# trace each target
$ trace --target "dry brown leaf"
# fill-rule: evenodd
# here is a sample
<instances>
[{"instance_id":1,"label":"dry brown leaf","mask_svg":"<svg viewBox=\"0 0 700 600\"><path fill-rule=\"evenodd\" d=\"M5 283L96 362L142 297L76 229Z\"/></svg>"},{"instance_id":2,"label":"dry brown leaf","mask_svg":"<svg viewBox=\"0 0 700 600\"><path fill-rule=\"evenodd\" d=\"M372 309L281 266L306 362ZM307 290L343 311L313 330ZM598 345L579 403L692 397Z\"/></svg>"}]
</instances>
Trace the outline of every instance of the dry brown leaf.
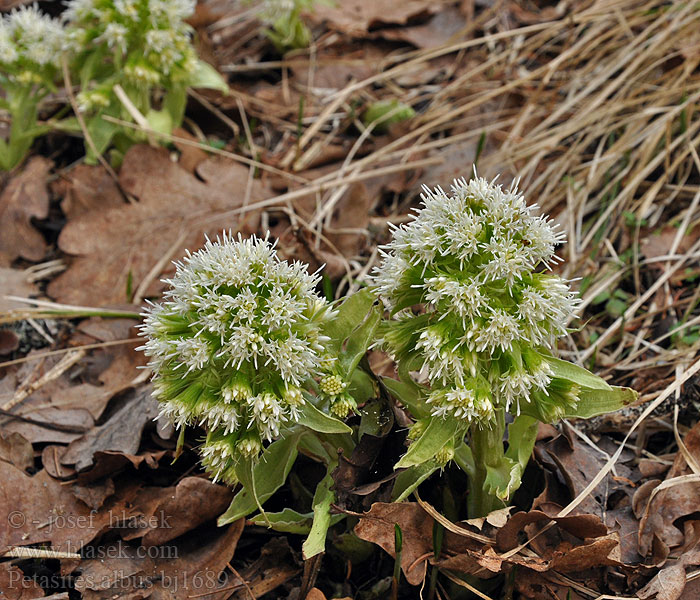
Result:
<instances>
[{"instance_id":1,"label":"dry brown leaf","mask_svg":"<svg viewBox=\"0 0 700 600\"><path fill-rule=\"evenodd\" d=\"M377 502L372 505L371 509L360 518L360 522L355 527L354 532L361 539L377 544L393 557L395 557L395 525L400 526L402 537L401 566L407 581L412 585L419 585L425 577L427 569L427 559L432 551L433 519L416 503L402 503L394 504ZM423 560L416 562L421 556Z\"/></svg>"},{"instance_id":2,"label":"dry brown leaf","mask_svg":"<svg viewBox=\"0 0 700 600\"><path fill-rule=\"evenodd\" d=\"M24 472L34 467L34 456L32 444L19 433L4 431L0 436L0 460L8 462Z\"/></svg>"},{"instance_id":3,"label":"dry brown leaf","mask_svg":"<svg viewBox=\"0 0 700 600\"><path fill-rule=\"evenodd\" d=\"M110 174L101 166L92 166L81 164L75 167L52 185L52 190L55 195L62 198L61 209L67 219L71 220L95 210L105 210L121 207L125 201Z\"/></svg>"},{"instance_id":4,"label":"dry brown leaf","mask_svg":"<svg viewBox=\"0 0 700 600\"><path fill-rule=\"evenodd\" d=\"M32 443L69 443L79 438L94 427L94 419L89 411L83 408L62 409L52 406L46 406L36 409L23 406L21 410L14 411L25 418L38 422L33 423L2 416L2 420L8 420L2 424L4 432L15 432L20 434ZM38 423L46 423L50 427L44 427Z\"/></svg>"},{"instance_id":5,"label":"dry brown leaf","mask_svg":"<svg viewBox=\"0 0 700 600\"><path fill-rule=\"evenodd\" d=\"M19 308L26 308L27 304L6 299L4 296L9 295L23 297L32 297L36 296L37 292L36 286L28 281L26 273L22 270L0 267L0 312L6 311ZM2 230L2 237L6 233Z\"/></svg>"},{"instance_id":6,"label":"dry brown leaf","mask_svg":"<svg viewBox=\"0 0 700 600\"><path fill-rule=\"evenodd\" d=\"M76 574L75 587L82 593L85 600L92 600L122 597L135 598L134 594L145 592L147 597L156 600L196 597L202 600L219 600L222 595L217 590L227 588L236 583L237 579L232 576L220 580L220 576L233 556L245 522L240 520L206 537L199 535L190 535L180 539L176 545L164 546L157 552L149 552L144 548L124 544L120 541L99 548L107 558L96 558L81 561Z\"/></svg>"},{"instance_id":7,"label":"dry brown leaf","mask_svg":"<svg viewBox=\"0 0 700 600\"><path fill-rule=\"evenodd\" d=\"M653 488L660 483L656 480L643 484L637 491L634 498L635 513L641 518L639 528L639 549L641 556L646 556L651 549L655 537L669 549L680 546L684 543L684 534L679 528L679 520L697 512L700 493L700 483L681 483L667 488L652 496ZM686 435L684 442L691 456L700 462L700 423L697 423ZM676 455L674 463L667 475L666 481L691 472L682 453Z\"/></svg>"},{"instance_id":8,"label":"dry brown leaf","mask_svg":"<svg viewBox=\"0 0 700 600\"><path fill-rule=\"evenodd\" d=\"M410 21L425 17L435 13L439 9L441 2L426 0L408 0L398 3L393 0L344 0L346 1L329 6L320 5L316 7L312 16L316 21L325 20L330 28L355 37L361 37L373 29L388 25L404 25Z\"/></svg>"},{"instance_id":9,"label":"dry brown leaf","mask_svg":"<svg viewBox=\"0 0 700 600\"><path fill-rule=\"evenodd\" d=\"M678 600L681 596L684 590L686 581L686 575L684 565L674 565L663 569L643 588L637 592L637 596L643 600L654 597L658 600Z\"/></svg>"},{"instance_id":10,"label":"dry brown leaf","mask_svg":"<svg viewBox=\"0 0 700 600\"><path fill-rule=\"evenodd\" d=\"M215 519L226 510L234 496L231 488L216 484L206 479L199 477L188 477L183 479L175 486L167 488L157 488L159 493L158 502L151 514L146 514L146 522L150 525L143 536L142 545L147 546L156 546L170 541L208 521Z\"/></svg>"},{"instance_id":11,"label":"dry brown leaf","mask_svg":"<svg viewBox=\"0 0 700 600\"><path fill-rule=\"evenodd\" d=\"M48 217L49 199L46 183L47 177L53 165L51 161L42 157L32 157L24 168L8 182L0 197L0 251L13 259L19 257L34 261L43 260L47 247L43 236L31 224L31 218L42 219Z\"/></svg>"},{"instance_id":12,"label":"dry brown leaf","mask_svg":"<svg viewBox=\"0 0 700 600\"><path fill-rule=\"evenodd\" d=\"M95 512L75 497L71 490L50 477L47 472L43 470L31 477L8 463L0 462L0 479L3 483L0 489L0 518L3 525L0 529L0 551L7 546L24 546L41 543L49 542L54 550L70 552L76 552L102 532L109 524L112 513L124 510L125 504L122 498L112 497L100 512Z\"/></svg>"},{"instance_id":13,"label":"dry brown leaf","mask_svg":"<svg viewBox=\"0 0 700 600\"><path fill-rule=\"evenodd\" d=\"M467 23L460 10L453 6L447 6L440 12L434 15L427 23L418 25L395 28L382 29L378 33L383 39L404 41L422 49L433 48L448 43L451 37L457 35L466 27Z\"/></svg>"},{"instance_id":14,"label":"dry brown leaf","mask_svg":"<svg viewBox=\"0 0 700 600\"><path fill-rule=\"evenodd\" d=\"M49 285L49 294L61 302L88 305L119 304L129 300L127 291L136 290L153 268L159 266L152 278L157 288L146 293L158 293L157 278L163 271L169 269L170 262L180 258L186 249L194 250L203 244L205 233L215 237L223 229L246 229L237 217L211 219L206 225L197 225L197 221L219 212L237 208L244 202L249 181L249 168L227 160L210 159L199 165L198 172L203 182L172 161L167 151L146 146L134 146L126 154L120 172L120 182L124 190L139 200L133 204L89 211L68 222L59 236L59 246L63 251L76 257L68 269ZM259 180L252 180L249 192L250 203L261 199L264 195ZM252 223L253 217L249 215L246 223Z\"/></svg>"},{"instance_id":15,"label":"dry brown leaf","mask_svg":"<svg viewBox=\"0 0 700 600\"><path fill-rule=\"evenodd\" d=\"M23 572L18 566L13 566L8 562L2 562L0 565L0 588L3 592L3 595L14 600L31 600L39 598L44 598L45 594L40 586L30 578L25 578Z\"/></svg>"},{"instance_id":16,"label":"dry brown leaf","mask_svg":"<svg viewBox=\"0 0 700 600\"><path fill-rule=\"evenodd\" d=\"M112 415L103 425L96 427L78 439L71 443L61 460L62 464L73 466L78 472L89 469L94 463L94 456L97 451L114 452L135 455L140 445L142 433L147 423L151 422L158 414L157 401L151 397L151 386L145 386L133 392L123 400L121 408Z\"/></svg>"}]
</instances>

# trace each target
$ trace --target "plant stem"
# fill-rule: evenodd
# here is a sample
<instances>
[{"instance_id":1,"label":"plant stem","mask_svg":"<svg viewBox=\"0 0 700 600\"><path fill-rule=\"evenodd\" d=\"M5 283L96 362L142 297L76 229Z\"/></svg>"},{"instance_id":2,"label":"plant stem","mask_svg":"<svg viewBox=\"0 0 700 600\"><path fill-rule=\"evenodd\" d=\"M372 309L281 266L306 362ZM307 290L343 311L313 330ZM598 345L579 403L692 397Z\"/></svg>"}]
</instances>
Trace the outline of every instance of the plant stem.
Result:
<instances>
[{"instance_id":1,"label":"plant stem","mask_svg":"<svg viewBox=\"0 0 700 600\"><path fill-rule=\"evenodd\" d=\"M505 459L503 441L503 437L505 430L505 414L503 410L498 410L490 428L486 427L482 428L477 425L472 425L470 429L471 446L474 462L474 474L469 474L468 515L472 518L485 516L495 508L501 505L502 501L486 488L486 483L488 475L488 467L499 468Z\"/></svg>"}]
</instances>

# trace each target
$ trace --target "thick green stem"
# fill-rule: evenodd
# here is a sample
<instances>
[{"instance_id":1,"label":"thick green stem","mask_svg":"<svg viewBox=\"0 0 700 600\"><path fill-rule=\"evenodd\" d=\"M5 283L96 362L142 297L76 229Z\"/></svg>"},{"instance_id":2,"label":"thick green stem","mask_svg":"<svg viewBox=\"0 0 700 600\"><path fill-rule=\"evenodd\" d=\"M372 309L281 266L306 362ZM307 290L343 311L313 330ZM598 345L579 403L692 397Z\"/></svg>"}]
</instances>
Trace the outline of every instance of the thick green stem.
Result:
<instances>
[{"instance_id":1,"label":"thick green stem","mask_svg":"<svg viewBox=\"0 0 700 600\"><path fill-rule=\"evenodd\" d=\"M474 462L474 473L469 475L468 514L470 518L486 516L490 512L504 504L486 485L489 467L497 469L503 465L505 458L503 442L503 437L505 429L505 415L503 410L498 410L490 428L482 428L475 424L471 426L470 431L471 446Z\"/></svg>"}]
</instances>

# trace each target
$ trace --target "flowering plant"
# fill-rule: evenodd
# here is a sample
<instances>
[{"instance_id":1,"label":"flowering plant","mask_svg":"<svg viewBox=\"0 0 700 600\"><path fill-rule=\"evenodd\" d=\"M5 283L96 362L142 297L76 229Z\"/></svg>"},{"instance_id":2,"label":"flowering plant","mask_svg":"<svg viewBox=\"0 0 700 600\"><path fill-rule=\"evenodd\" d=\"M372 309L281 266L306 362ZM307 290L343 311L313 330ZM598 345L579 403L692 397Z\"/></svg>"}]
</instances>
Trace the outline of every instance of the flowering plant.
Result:
<instances>
[{"instance_id":1,"label":"flowering plant","mask_svg":"<svg viewBox=\"0 0 700 600\"><path fill-rule=\"evenodd\" d=\"M214 69L197 57L190 40L192 32L184 20L194 12L195 0L68 0L65 14L68 45L73 54L72 68L78 74L81 91L77 96L78 109L86 115L86 125L98 153L102 153L113 141L124 144L139 139L139 135L101 117L107 116L133 122L133 108L143 115L153 130L168 133L181 124L184 114L188 87L204 87L228 91L228 86ZM125 105L114 91L118 84L134 108ZM92 153L88 150L88 159L94 160Z\"/></svg>"},{"instance_id":2,"label":"flowering plant","mask_svg":"<svg viewBox=\"0 0 700 600\"><path fill-rule=\"evenodd\" d=\"M200 450L203 465L215 480L244 485L221 522L230 522L258 508L285 480L299 449L326 463L329 470L323 496L321 517L304 552L312 556L325 537L333 495L330 489L330 473L337 464L337 448L349 442L342 439L330 442L323 436L347 434L351 429L319 409L329 399L332 407L338 402L337 394L328 392L324 380L334 376L344 395L357 388L352 376L379 323L379 315L366 319L373 298L370 293L356 295L352 302L335 310L314 290L320 279L299 263L289 264L278 259L273 246L265 239L237 239L224 235L223 240L208 241L203 249L176 263L177 269L163 303L147 310L141 333L148 339L142 348L151 359L150 366L154 372L154 395L161 403L161 417L180 427L199 424L207 433ZM319 377L323 393L313 395ZM359 319L363 321L352 336Z\"/></svg>"},{"instance_id":3,"label":"flowering plant","mask_svg":"<svg viewBox=\"0 0 700 600\"><path fill-rule=\"evenodd\" d=\"M455 181L450 192L424 188L424 205L411 222L395 229L374 277L377 292L396 317L382 326L382 344L396 357L402 381L384 380L388 387L406 404L418 420L408 435L412 445L396 467L414 467L417 477L395 491L399 498L431 472L454 458L470 478L469 513L479 517L506 501L518 487L534 444L538 421L552 422L568 416L588 417L618 408L634 399L631 390L612 387L586 370L553 357L554 340L567 333L566 324L573 316L578 303L567 282L548 270L555 261L554 247L563 237L546 217L535 217L513 185L509 190L479 178ZM508 428L508 450L503 449L507 412L515 416ZM422 303L426 309L416 312L410 308Z\"/></svg>"},{"instance_id":4,"label":"flowering plant","mask_svg":"<svg viewBox=\"0 0 700 600\"><path fill-rule=\"evenodd\" d=\"M0 18L0 86L5 92L4 98L0 98L0 107L8 111L12 120L8 141L0 139L0 169L9 170L19 164L26 155L35 139L49 130L48 126L37 124L38 105L55 87L64 37L64 31L59 22L41 13L36 6L24 6Z\"/></svg>"}]
</instances>

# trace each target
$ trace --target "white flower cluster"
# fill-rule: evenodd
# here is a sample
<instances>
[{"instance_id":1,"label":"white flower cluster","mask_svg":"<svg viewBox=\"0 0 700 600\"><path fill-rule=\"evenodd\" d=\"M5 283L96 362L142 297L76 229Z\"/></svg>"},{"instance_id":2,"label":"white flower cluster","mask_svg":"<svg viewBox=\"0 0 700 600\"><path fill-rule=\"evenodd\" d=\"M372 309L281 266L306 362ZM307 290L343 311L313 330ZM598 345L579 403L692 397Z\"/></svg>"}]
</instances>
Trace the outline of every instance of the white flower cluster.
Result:
<instances>
[{"instance_id":1,"label":"white flower cluster","mask_svg":"<svg viewBox=\"0 0 700 600\"><path fill-rule=\"evenodd\" d=\"M565 334L567 321L577 306L577 298L563 279L546 271L556 259L554 248L564 237L546 217L533 215L534 206L527 206L514 186L507 190L480 177L469 181L455 180L450 193L424 188L423 207L409 224L400 226L393 231L393 239L382 252L383 260L373 276L377 294L402 317L396 324L404 332L410 329L411 314L406 309L421 302L427 305L427 315L415 317L416 327L412 337L387 335L384 340L399 360L415 350L419 352L433 391L428 401L434 415L451 416L469 421L489 419L495 406L508 407L530 401L532 393L538 391L546 394L551 381L551 371L537 351L547 352L558 337ZM398 345L389 342L402 339Z\"/></svg>"},{"instance_id":2,"label":"white flower cluster","mask_svg":"<svg viewBox=\"0 0 700 600\"><path fill-rule=\"evenodd\" d=\"M314 290L319 277L308 274L303 264L280 261L268 239L238 239L225 235L222 240L208 241L203 249L176 263L176 276L166 281L171 287L166 293L164 302L148 309L141 333L148 338L143 348L155 373L154 393L162 403L162 415L180 426L197 423L220 433L219 444L228 443L230 452L248 454L260 449L262 440L272 440L285 422L298 420L304 402L302 388L308 379L319 373L325 354L320 327L324 318L332 316L325 301ZM221 453L208 450L209 455L222 457Z\"/></svg>"},{"instance_id":3,"label":"white flower cluster","mask_svg":"<svg viewBox=\"0 0 700 600\"><path fill-rule=\"evenodd\" d=\"M125 61L124 72L135 83L150 85L161 83L161 77L178 76L178 72L190 73L194 67L196 60L190 42L190 27L183 21L194 13L195 0L69 0L64 16L69 25L69 35L73 42L74 49L79 52L91 46L105 45L111 54L121 62Z\"/></svg>"},{"instance_id":4,"label":"white flower cluster","mask_svg":"<svg viewBox=\"0 0 700 600\"><path fill-rule=\"evenodd\" d=\"M30 81L33 75L40 78L40 71L48 67L58 68L60 61L61 53L64 43L64 31L60 22L40 12L36 5L21 7L2 17L0 21L0 63L15 76Z\"/></svg>"}]
</instances>

